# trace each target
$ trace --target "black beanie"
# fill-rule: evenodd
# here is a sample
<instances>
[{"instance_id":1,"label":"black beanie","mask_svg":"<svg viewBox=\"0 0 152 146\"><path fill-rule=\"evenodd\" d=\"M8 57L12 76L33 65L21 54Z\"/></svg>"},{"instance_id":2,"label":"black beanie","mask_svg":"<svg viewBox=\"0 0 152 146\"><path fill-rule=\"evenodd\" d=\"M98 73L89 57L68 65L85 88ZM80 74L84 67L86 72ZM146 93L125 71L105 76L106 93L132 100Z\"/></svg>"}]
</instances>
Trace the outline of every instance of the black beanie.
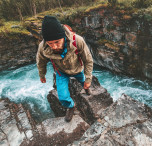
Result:
<instances>
[{"instance_id":1,"label":"black beanie","mask_svg":"<svg viewBox=\"0 0 152 146\"><path fill-rule=\"evenodd\" d=\"M60 23L55 17L47 15L47 16L44 17L42 24L42 35L45 41L48 41L57 40L65 37L65 32Z\"/></svg>"}]
</instances>

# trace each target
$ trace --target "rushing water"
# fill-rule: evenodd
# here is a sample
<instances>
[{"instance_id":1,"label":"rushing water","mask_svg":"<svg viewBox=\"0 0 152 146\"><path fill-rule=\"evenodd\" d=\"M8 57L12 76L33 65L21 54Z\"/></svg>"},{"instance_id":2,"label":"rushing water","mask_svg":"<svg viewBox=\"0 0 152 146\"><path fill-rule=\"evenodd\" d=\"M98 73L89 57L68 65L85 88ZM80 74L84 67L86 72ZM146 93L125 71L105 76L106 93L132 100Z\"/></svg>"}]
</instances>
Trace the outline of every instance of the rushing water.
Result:
<instances>
[{"instance_id":1,"label":"rushing water","mask_svg":"<svg viewBox=\"0 0 152 146\"><path fill-rule=\"evenodd\" d=\"M12 101L16 103L22 103L31 110L32 114L33 118L34 117L40 121L49 117L54 117L53 113L51 112L49 104L47 101L47 95L49 91L53 88L53 82L52 84L53 78L53 69L51 65L50 64L46 67L48 71L46 76L47 82L42 84L40 81L37 68L35 64L31 65L30 65L14 70L8 71L4 71L0 73L0 96L1 98L5 98L7 97ZM108 71L99 69L98 67L95 67L93 73L98 79L101 85L105 88L106 88L113 98L115 100L116 100L120 97L122 93L124 93L132 97L137 100L142 102L145 103L151 107L152 107L152 84L135 79L124 76L116 75Z\"/></svg>"}]
</instances>

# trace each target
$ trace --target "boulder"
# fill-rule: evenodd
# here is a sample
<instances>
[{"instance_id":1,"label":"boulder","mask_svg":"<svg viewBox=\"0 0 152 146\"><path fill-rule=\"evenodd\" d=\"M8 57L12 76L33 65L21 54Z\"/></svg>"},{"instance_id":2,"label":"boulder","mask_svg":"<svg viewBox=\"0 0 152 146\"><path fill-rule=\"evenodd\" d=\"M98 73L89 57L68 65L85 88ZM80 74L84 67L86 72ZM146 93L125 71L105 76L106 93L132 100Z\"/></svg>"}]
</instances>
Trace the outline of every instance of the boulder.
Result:
<instances>
[{"instance_id":1,"label":"boulder","mask_svg":"<svg viewBox=\"0 0 152 146\"><path fill-rule=\"evenodd\" d=\"M65 116L66 112L66 108L63 107L59 101L58 97L57 92L54 88L53 90L51 90L47 96L48 101L50 104L50 106L56 118L57 117L61 117Z\"/></svg>"},{"instance_id":2,"label":"boulder","mask_svg":"<svg viewBox=\"0 0 152 146\"><path fill-rule=\"evenodd\" d=\"M90 88L92 93L91 95L87 95L85 92L85 91L81 85L75 78L71 78L69 84L69 89L71 97L72 97L76 104L76 107L80 113L81 117L88 123L91 124L96 121L97 117L98 119L99 117L98 111L100 110L101 111L105 109L113 103L113 100L107 90L102 87L98 81L96 77L93 76L92 83ZM66 110L66 109L62 107L62 106L59 102L56 90L55 89L51 91L50 92L47 97L50 104L51 108L56 116L65 116Z\"/></svg>"},{"instance_id":3,"label":"boulder","mask_svg":"<svg viewBox=\"0 0 152 146\"><path fill-rule=\"evenodd\" d=\"M152 109L141 103L124 94L123 94L119 100L114 103L109 107L102 112L99 119L87 130L81 138L80 140L74 142L69 146L83 146L94 145L98 146L101 145L110 146L108 145L115 146L130 145L135 146L144 145L148 146L152 145Z\"/></svg>"},{"instance_id":4,"label":"boulder","mask_svg":"<svg viewBox=\"0 0 152 146\"><path fill-rule=\"evenodd\" d=\"M46 120L44 121L39 125L37 125L37 128L39 132L39 136L38 134L32 141L30 141L29 145L32 146L39 146L44 145L48 146L53 145L59 145L66 146L70 143L77 139L78 140L89 127L89 126L82 118L77 115L75 116L74 116L70 122L70 123L65 122L64 117L60 117Z\"/></svg>"},{"instance_id":5,"label":"boulder","mask_svg":"<svg viewBox=\"0 0 152 146\"><path fill-rule=\"evenodd\" d=\"M113 103L113 99L112 98L105 88L102 87L98 81L98 79L94 76L93 75L92 82L92 83L90 88L92 93L91 95L87 95L82 87L80 88L83 90L79 90L78 87L81 85L77 86L78 82L76 79L71 79L69 86L71 92L73 89L73 93L75 93L70 96L73 97L76 103L77 107L77 108L80 112L82 116L82 117L87 123L92 124L98 119L100 114L98 114L99 109L101 111L105 109Z\"/></svg>"}]
</instances>

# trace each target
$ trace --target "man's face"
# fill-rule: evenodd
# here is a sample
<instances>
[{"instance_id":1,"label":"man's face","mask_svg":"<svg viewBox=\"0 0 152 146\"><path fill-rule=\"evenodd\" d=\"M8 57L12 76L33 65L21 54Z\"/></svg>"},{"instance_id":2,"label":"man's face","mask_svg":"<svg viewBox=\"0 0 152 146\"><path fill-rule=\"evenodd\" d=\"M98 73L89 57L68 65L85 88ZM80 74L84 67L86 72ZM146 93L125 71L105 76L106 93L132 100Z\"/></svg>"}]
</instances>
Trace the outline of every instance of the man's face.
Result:
<instances>
[{"instance_id":1,"label":"man's face","mask_svg":"<svg viewBox=\"0 0 152 146\"><path fill-rule=\"evenodd\" d=\"M54 53L59 54L61 54L63 52L64 44L64 38L61 38L61 39L50 41L46 41L46 43L50 46Z\"/></svg>"}]
</instances>

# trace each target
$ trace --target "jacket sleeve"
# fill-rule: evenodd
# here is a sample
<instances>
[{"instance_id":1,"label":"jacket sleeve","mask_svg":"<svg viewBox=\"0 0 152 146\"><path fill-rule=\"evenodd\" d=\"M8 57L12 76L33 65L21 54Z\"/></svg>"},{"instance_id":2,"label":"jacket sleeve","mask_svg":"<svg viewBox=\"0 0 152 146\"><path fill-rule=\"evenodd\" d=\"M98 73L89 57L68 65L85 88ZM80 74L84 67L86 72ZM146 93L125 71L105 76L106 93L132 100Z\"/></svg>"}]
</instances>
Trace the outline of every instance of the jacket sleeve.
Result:
<instances>
[{"instance_id":1,"label":"jacket sleeve","mask_svg":"<svg viewBox=\"0 0 152 146\"><path fill-rule=\"evenodd\" d=\"M43 48L42 45L43 47L42 43L42 41L39 45L36 57L36 61L39 73L40 78L44 78L46 74L47 70L46 65L47 67L48 59L43 55L43 51L42 50Z\"/></svg>"},{"instance_id":2,"label":"jacket sleeve","mask_svg":"<svg viewBox=\"0 0 152 146\"><path fill-rule=\"evenodd\" d=\"M78 36L77 45L78 45L79 53L84 65L84 73L86 78L85 82L89 83L90 82L92 81L92 77L93 65L93 61L92 56L88 47L86 43L82 37L80 36Z\"/></svg>"}]
</instances>

